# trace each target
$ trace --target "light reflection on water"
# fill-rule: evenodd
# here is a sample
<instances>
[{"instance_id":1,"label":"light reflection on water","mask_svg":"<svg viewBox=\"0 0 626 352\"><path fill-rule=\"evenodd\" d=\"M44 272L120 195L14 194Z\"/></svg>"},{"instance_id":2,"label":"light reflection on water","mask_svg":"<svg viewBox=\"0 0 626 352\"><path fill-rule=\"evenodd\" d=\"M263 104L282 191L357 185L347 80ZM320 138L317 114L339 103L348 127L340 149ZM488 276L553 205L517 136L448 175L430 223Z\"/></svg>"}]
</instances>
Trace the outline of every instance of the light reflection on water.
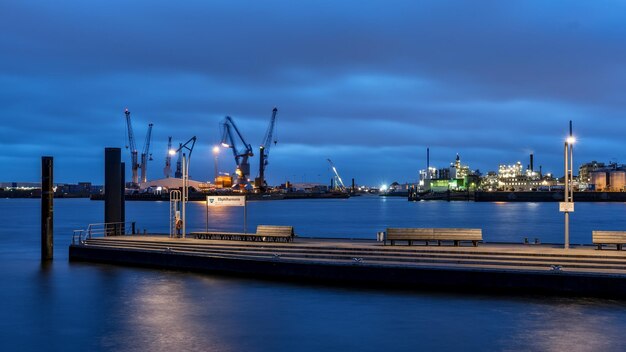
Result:
<instances>
[{"instance_id":1,"label":"light reflection on water","mask_svg":"<svg viewBox=\"0 0 626 352\"><path fill-rule=\"evenodd\" d=\"M282 283L186 273L67 262L67 248L72 230L90 222L101 222L103 203L80 200L59 200L55 202L55 262L43 268L39 262L39 202L30 200L0 200L0 220L8 226L0 231L0 278L4 286L0 290L0 350L84 351L89 350L126 351L300 351L345 350L373 351L390 350L457 350L620 351L626 349L622 336L626 328L626 303L612 300L550 297L512 297L375 290ZM260 223L293 224L300 234L320 236L367 236L385 226L471 226L482 223L488 236L506 235L513 240L521 229L556 231L552 238L559 240L562 217L552 214L555 203L527 203L490 204L433 202L411 203L398 199L365 198L335 201L250 202L250 227ZM625 204L580 204L574 216L583 236L587 230L599 226L625 228L622 217ZM167 224L158 225L168 213L168 203L127 203L128 219L135 218L150 229L161 226L166 232ZM237 230L241 227L243 211L237 208L224 208L210 214L218 229ZM204 204L193 203L189 208L195 227L204 228Z\"/></svg>"}]
</instances>

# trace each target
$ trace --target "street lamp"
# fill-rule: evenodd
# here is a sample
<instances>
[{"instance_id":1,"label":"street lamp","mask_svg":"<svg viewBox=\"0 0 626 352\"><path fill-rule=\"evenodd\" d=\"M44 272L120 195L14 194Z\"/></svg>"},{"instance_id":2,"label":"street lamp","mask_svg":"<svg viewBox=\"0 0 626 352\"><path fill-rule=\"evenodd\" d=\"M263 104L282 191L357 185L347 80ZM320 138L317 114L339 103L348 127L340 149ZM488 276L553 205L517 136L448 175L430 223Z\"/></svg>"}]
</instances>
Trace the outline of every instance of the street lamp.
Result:
<instances>
[{"instance_id":1,"label":"street lamp","mask_svg":"<svg viewBox=\"0 0 626 352\"><path fill-rule=\"evenodd\" d=\"M564 248L569 250L569 213L574 212L573 191L572 176L573 178L573 146L576 141L572 134L572 126L570 120L570 136L565 140L564 147L564 169L565 173L564 180L564 200L560 205L560 211L564 213Z\"/></svg>"},{"instance_id":2,"label":"street lamp","mask_svg":"<svg viewBox=\"0 0 626 352\"><path fill-rule=\"evenodd\" d=\"M182 238L186 238L186 203L188 199L188 165L187 160L186 153L182 153L182 174L183 186L182 184L181 211L182 230L181 234ZM172 149L169 152L170 155L174 155L178 152Z\"/></svg>"},{"instance_id":3,"label":"street lamp","mask_svg":"<svg viewBox=\"0 0 626 352\"><path fill-rule=\"evenodd\" d=\"M218 146L214 146L212 150L213 151L214 159L214 182L217 183L218 171L218 157L220 149Z\"/></svg>"}]
</instances>

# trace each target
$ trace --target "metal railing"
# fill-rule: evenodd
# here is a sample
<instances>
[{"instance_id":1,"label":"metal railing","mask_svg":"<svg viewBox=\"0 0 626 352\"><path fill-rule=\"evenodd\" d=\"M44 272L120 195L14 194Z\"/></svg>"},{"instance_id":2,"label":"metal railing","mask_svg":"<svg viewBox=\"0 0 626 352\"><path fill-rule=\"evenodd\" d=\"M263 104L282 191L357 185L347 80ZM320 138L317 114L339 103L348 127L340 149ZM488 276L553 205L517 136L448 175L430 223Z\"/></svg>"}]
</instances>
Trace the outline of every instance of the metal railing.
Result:
<instances>
[{"instance_id":1,"label":"metal railing","mask_svg":"<svg viewBox=\"0 0 626 352\"><path fill-rule=\"evenodd\" d=\"M115 236L136 234L136 222L112 222L110 223L101 223L89 224L86 229L78 229L73 231L72 244L84 244L87 239L91 239L93 237L98 237Z\"/></svg>"}]
</instances>

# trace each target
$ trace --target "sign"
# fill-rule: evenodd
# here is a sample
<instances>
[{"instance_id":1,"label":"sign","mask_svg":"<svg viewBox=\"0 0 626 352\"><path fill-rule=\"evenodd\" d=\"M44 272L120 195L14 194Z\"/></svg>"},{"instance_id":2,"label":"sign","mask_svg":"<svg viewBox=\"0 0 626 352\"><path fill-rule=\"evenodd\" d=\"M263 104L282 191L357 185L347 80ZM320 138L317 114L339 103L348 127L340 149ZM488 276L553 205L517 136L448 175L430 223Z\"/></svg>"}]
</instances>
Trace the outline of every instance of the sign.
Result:
<instances>
[{"instance_id":1,"label":"sign","mask_svg":"<svg viewBox=\"0 0 626 352\"><path fill-rule=\"evenodd\" d=\"M234 206L245 206L245 196L207 196L207 206L223 207Z\"/></svg>"},{"instance_id":2,"label":"sign","mask_svg":"<svg viewBox=\"0 0 626 352\"><path fill-rule=\"evenodd\" d=\"M572 202L559 202L559 211L562 212L574 212L574 203Z\"/></svg>"}]
</instances>

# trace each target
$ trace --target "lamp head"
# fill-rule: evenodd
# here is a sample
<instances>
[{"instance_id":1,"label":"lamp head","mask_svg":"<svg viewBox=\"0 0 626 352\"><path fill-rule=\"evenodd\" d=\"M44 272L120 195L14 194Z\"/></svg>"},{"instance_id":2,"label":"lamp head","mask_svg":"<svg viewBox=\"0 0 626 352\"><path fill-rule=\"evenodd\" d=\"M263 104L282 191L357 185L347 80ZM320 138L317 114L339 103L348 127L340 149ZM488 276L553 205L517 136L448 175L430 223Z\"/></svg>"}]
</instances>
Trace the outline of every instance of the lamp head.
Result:
<instances>
[{"instance_id":1,"label":"lamp head","mask_svg":"<svg viewBox=\"0 0 626 352\"><path fill-rule=\"evenodd\" d=\"M571 136L569 136L566 140L567 143L570 144L574 144L576 141L575 137Z\"/></svg>"}]
</instances>

